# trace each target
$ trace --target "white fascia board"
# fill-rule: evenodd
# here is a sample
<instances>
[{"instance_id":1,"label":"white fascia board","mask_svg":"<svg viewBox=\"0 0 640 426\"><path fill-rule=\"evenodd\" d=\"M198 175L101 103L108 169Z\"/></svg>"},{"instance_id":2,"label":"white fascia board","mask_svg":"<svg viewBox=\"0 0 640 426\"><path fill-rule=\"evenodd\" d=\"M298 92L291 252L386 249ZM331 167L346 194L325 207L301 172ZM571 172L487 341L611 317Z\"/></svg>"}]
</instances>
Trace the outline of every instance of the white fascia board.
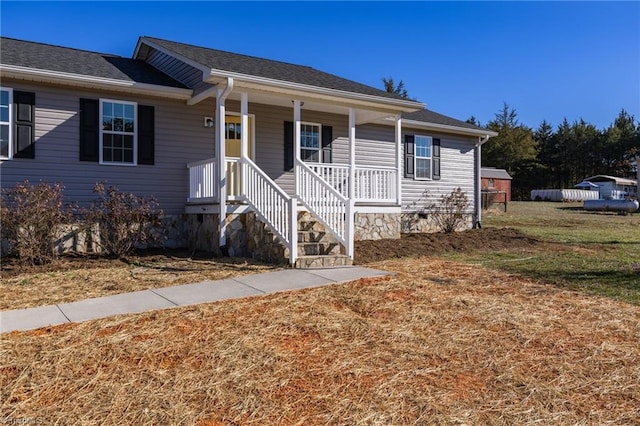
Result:
<instances>
[{"instance_id":1,"label":"white fascia board","mask_svg":"<svg viewBox=\"0 0 640 426\"><path fill-rule=\"evenodd\" d=\"M472 129L463 127L447 125L435 123L430 123L412 120L402 119L402 127L416 128L435 131L476 136L484 136L493 137L498 135L498 133L493 131L480 129Z\"/></svg>"},{"instance_id":2,"label":"white fascia board","mask_svg":"<svg viewBox=\"0 0 640 426\"><path fill-rule=\"evenodd\" d=\"M130 81L91 76L55 71L8 65L0 65L0 76L7 78L15 78L49 83L69 85L79 87L102 88L110 90L159 96L184 100L191 98L192 94L192 90Z\"/></svg>"},{"instance_id":3,"label":"white fascia board","mask_svg":"<svg viewBox=\"0 0 640 426\"><path fill-rule=\"evenodd\" d=\"M236 80L239 86L251 88L269 87L275 89L282 93L290 93L315 98L323 98L329 100L346 102L353 101L364 104L375 105L380 109L404 112L413 112L424 108L425 104L415 101L401 100L351 92L308 85L237 73L222 70L210 69L210 78L204 81L214 84L221 78L232 77Z\"/></svg>"}]
</instances>

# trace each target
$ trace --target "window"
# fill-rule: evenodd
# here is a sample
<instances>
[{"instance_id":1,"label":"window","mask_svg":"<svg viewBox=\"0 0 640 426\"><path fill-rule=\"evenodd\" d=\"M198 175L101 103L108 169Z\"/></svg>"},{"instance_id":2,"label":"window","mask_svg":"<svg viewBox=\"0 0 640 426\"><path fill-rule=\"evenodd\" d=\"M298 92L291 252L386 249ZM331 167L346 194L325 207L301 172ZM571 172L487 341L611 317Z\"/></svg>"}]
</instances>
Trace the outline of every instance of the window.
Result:
<instances>
[{"instance_id":1,"label":"window","mask_svg":"<svg viewBox=\"0 0 640 426\"><path fill-rule=\"evenodd\" d=\"M494 188L495 186L495 180L493 178L489 178L488 181L488 188Z\"/></svg>"},{"instance_id":2,"label":"window","mask_svg":"<svg viewBox=\"0 0 640 426\"><path fill-rule=\"evenodd\" d=\"M320 133L321 125L312 123L300 123L300 156L303 161L312 162L320 162L321 140L321 135Z\"/></svg>"},{"instance_id":3,"label":"window","mask_svg":"<svg viewBox=\"0 0 640 426\"><path fill-rule=\"evenodd\" d=\"M137 161L137 104L132 102L105 100L100 100L100 115L102 125L100 131L100 162L104 164L126 164L135 165Z\"/></svg>"},{"instance_id":4,"label":"window","mask_svg":"<svg viewBox=\"0 0 640 426\"><path fill-rule=\"evenodd\" d=\"M420 179L431 179L432 175L431 164L432 155L431 151L432 145L432 138L427 136L423 136L415 135L415 178Z\"/></svg>"},{"instance_id":5,"label":"window","mask_svg":"<svg viewBox=\"0 0 640 426\"><path fill-rule=\"evenodd\" d=\"M238 123L228 122L226 123L225 124L225 139L232 140L241 140L241 123Z\"/></svg>"},{"instance_id":6,"label":"window","mask_svg":"<svg viewBox=\"0 0 640 426\"><path fill-rule=\"evenodd\" d=\"M11 132L12 115L11 111L13 90L6 88L0 88L0 159L8 159L12 157L11 141L12 131Z\"/></svg>"}]
</instances>

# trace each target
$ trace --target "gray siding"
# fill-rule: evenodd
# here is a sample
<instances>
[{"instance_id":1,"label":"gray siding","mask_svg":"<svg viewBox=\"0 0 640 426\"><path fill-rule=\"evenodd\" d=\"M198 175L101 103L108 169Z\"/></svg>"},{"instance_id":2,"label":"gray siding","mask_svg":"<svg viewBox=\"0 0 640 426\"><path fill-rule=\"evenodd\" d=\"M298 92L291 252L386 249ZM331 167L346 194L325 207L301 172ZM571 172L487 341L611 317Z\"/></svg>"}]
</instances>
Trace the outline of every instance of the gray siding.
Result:
<instances>
[{"instance_id":1,"label":"gray siding","mask_svg":"<svg viewBox=\"0 0 640 426\"><path fill-rule=\"evenodd\" d=\"M465 192L469 200L469 212L474 211L475 187L475 151L474 146L477 142L477 138L456 136L403 128L403 139L405 134L419 134L441 139L441 180L415 180L411 178L404 178L404 160L402 166L402 211L413 211L440 200L441 196L449 193L459 187ZM403 157L404 155L404 143L403 145Z\"/></svg>"},{"instance_id":2,"label":"gray siding","mask_svg":"<svg viewBox=\"0 0 640 426\"><path fill-rule=\"evenodd\" d=\"M97 181L104 181L125 191L147 196L155 195L166 214L182 213L188 193L188 178L187 163L211 157L213 153L214 137L213 130L202 127L202 116L211 115L216 103L208 101L189 108L183 101L125 96L120 94L65 90L57 88L13 82L5 79L2 85L17 90L33 91L36 95L35 119L36 159L14 159L0 162L1 184L3 188L10 187L26 179L33 183L41 181L64 183L65 201L74 201L86 204L94 199L93 186ZM132 101L155 107L155 165L118 166L79 161L79 101L80 97L93 98L107 98Z\"/></svg>"},{"instance_id":3,"label":"gray siding","mask_svg":"<svg viewBox=\"0 0 640 426\"><path fill-rule=\"evenodd\" d=\"M215 99L210 99L189 107L185 102L156 98L76 90L72 91L45 85L34 85L5 79L2 85L16 89L36 92L35 124L36 159L14 159L0 162L1 185L4 189L24 180L56 182L64 183L66 200L85 204L94 199L93 186L97 181L104 181L123 190L147 196L154 195L167 215L183 213L189 189L187 163L212 157L214 152L214 130L202 126L202 117L215 115ZM80 97L128 100L155 107L155 165L118 166L79 161L79 131L78 110ZM460 186L474 203L474 145L478 139L439 134L429 134L441 138L441 163L442 179L438 181L419 181L402 178L403 210L411 210L426 203L438 200L440 196ZM249 113L255 115L255 162L288 193L293 194L294 184L293 174L284 170L284 121L292 121L294 109L249 103ZM395 166L394 126L363 125L356 128L356 164L376 166ZM302 120L333 126L333 163L348 164L348 116L302 110ZM227 111L240 112L239 102L227 101ZM425 133L404 128L403 133ZM430 197L423 198L426 189Z\"/></svg>"}]
</instances>

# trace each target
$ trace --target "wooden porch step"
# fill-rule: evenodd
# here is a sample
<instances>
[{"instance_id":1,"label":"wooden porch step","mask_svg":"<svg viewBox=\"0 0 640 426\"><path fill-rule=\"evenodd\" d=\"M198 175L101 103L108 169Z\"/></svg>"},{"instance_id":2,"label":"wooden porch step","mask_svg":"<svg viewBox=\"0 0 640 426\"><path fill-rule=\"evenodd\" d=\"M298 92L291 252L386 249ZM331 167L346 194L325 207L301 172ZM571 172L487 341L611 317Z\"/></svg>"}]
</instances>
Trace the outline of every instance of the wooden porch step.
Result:
<instances>
[{"instance_id":1,"label":"wooden porch step","mask_svg":"<svg viewBox=\"0 0 640 426\"><path fill-rule=\"evenodd\" d=\"M299 269L316 268L323 268L345 266L352 266L352 261L347 255L326 255L324 256L299 256L295 263L294 267Z\"/></svg>"}]
</instances>

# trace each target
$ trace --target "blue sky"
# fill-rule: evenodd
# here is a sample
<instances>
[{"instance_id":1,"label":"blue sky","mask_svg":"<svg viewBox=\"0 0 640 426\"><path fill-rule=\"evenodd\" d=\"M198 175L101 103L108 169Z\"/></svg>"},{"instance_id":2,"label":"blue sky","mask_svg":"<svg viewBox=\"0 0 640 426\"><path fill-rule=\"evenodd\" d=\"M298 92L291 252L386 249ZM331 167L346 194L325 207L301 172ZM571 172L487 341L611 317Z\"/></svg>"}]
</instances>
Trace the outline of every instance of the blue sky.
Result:
<instances>
[{"instance_id":1,"label":"blue sky","mask_svg":"<svg viewBox=\"0 0 640 426\"><path fill-rule=\"evenodd\" d=\"M14 2L2 0L0 4L0 33L5 36L131 57L138 36L146 35L310 66L373 86L382 87L381 78L390 76L404 81L410 95L427 104L428 108L464 120L473 115L485 124L506 102L516 109L521 122L535 129L544 118L556 127L565 117L571 122L580 118L601 128L610 125L623 107L640 120L640 2L319 2L231 2Z\"/></svg>"}]
</instances>

